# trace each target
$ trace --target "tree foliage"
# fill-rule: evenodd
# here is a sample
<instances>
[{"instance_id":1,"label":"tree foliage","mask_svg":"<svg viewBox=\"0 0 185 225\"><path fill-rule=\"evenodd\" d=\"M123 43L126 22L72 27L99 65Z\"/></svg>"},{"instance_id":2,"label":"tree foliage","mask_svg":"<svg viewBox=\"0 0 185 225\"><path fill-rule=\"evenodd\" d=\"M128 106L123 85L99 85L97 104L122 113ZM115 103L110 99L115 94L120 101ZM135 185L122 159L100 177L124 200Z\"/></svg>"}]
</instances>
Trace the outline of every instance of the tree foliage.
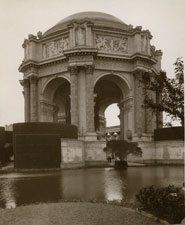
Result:
<instances>
[{"instance_id":1,"label":"tree foliage","mask_svg":"<svg viewBox=\"0 0 185 225\"><path fill-rule=\"evenodd\" d=\"M184 123L184 63L182 59L183 58L177 58L176 62L174 63L175 69L175 78L171 79L167 77L166 72L162 71L161 71L159 75L153 75L152 78L149 76L146 75L148 74L143 75L143 80L145 92L146 93L144 102L146 107L151 108L155 111L158 112L166 112L168 116L169 115L172 120L180 120L183 127ZM156 99L152 97L150 93L152 91L157 94L156 95Z\"/></svg>"},{"instance_id":2,"label":"tree foliage","mask_svg":"<svg viewBox=\"0 0 185 225\"><path fill-rule=\"evenodd\" d=\"M132 154L140 156L142 155L142 151L140 147L138 147L138 143L134 142L128 142L124 140L110 140L112 141L108 141L107 146L104 150L115 154L121 161L124 161L126 157L128 154Z\"/></svg>"}]
</instances>

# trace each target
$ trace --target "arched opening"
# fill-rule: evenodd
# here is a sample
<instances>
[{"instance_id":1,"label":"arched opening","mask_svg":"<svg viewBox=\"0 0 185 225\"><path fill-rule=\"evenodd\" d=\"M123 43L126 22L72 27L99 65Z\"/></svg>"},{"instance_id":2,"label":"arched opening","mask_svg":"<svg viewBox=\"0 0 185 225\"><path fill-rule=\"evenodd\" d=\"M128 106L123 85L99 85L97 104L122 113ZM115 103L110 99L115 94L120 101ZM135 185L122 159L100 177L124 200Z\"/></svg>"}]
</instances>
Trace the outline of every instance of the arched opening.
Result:
<instances>
[{"instance_id":1,"label":"arched opening","mask_svg":"<svg viewBox=\"0 0 185 225\"><path fill-rule=\"evenodd\" d=\"M57 77L48 82L44 89L43 94L42 109L43 119L41 120L45 121L56 122L60 122L66 124L70 124L71 122L70 103L70 85L69 81L64 78L60 77Z\"/></svg>"},{"instance_id":2,"label":"arched opening","mask_svg":"<svg viewBox=\"0 0 185 225\"><path fill-rule=\"evenodd\" d=\"M64 83L60 85L56 91L55 91L53 99L53 102L55 106L54 117L54 122L60 122L65 124L69 124L71 123L70 106L70 86L68 82L64 82Z\"/></svg>"},{"instance_id":3,"label":"arched opening","mask_svg":"<svg viewBox=\"0 0 185 225\"><path fill-rule=\"evenodd\" d=\"M117 104L114 103L110 105L106 108L105 112L106 124L106 129L107 127L116 126L120 126L120 121L119 117L120 113L120 110Z\"/></svg>"},{"instance_id":4,"label":"arched opening","mask_svg":"<svg viewBox=\"0 0 185 225\"><path fill-rule=\"evenodd\" d=\"M113 75L106 75L99 79L95 86L94 90L95 96L95 126L96 134L97 132L99 138L104 137L106 137L106 124L105 111L107 108L109 106L116 103L117 104L121 102L123 98L123 93L115 78L117 76Z\"/></svg>"},{"instance_id":5,"label":"arched opening","mask_svg":"<svg viewBox=\"0 0 185 225\"><path fill-rule=\"evenodd\" d=\"M124 139L126 133L128 129L132 129L132 122L129 122L133 120L132 116L132 112L128 109L127 105L133 104L132 101L132 93L128 82L123 76L111 73L112 74L109 74L101 75L99 79L97 79L94 88L95 104L94 108L95 122L95 129L99 139L104 138L106 138L106 124L105 111L107 107L113 104L115 104L119 106L120 112L119 116L120 120L120 127L116 130L120 130L119 137L120 139Z\"/></svg>"},{"instance_id":6,"label":"arched opening","mask_svg":"<svg viewBox=\"0 0 185 225\"><path fill-rule=\"evenodd\" d=\"M120 110L117 104L113 103L107 107L105 111L106 127L106 140L116 140L120 139Z\"/></svg>"}]
</instances>

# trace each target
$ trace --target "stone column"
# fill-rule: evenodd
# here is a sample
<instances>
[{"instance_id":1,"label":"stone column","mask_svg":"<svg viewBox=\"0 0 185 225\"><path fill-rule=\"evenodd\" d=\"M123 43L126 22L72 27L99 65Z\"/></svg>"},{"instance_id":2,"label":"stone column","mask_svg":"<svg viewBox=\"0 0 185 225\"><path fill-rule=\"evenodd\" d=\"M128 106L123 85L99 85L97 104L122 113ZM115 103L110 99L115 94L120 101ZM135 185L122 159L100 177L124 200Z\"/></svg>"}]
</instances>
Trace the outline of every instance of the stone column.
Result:
<instances>
[{"instance_id":1,"label":"stone column","mask_svg":"<svg viewBox=\"0 0 185 225\"><path fill-rule=\"evenodd\" d=\"M76 125L78 128L79 123L78 118L78 78L77 76L78 72L78 68L76 67L69 67L70 72L71 86L71 124Z\"/></svg>"},{"instance_id":2,"label":"stone column","mask_svg":"<svg viewBox=\"0 0 185 225\"><path fill-rule=\"evenodd\" d=\"M33 75L31 76L30 77L30 122L37 122L38 120L38 94L37 87L38 77L34 75Z\"/></svg>"},{"instance_id":3,"label":"stone column","mask_svg":"<svg viewBox=\"0 0 185 225\"><path fill-rule=\"evenodd\" d=\"M25 122L30 122L30 83L28 79L23 79L25 80L21 80L20 83L23 86L24 90L24 114Z\"/></svg>"},{"instance_id":4,"label":"stone column","mask_svg":"<svg viewBox=\"0 0 185 225\"><path fill-rule=\"evenodd\" d=\"M144 89L144 85L142 81L142 76L143 72L142 71L138 71L134 73L135 81L135 132L139 135L137 136L141 137L143 132L144 134L146 131L146 118L144 104L144 95L145 97Z\"/></svg>"},{"instance_id":5,"label":"stone column","mask_svg":"<svg viewBox=\"0 0 185 225\"><path fill-rule=\"evenodd\" d=\"M94 109L94 95L93 78L93 66L87 66L86 69L86 125L87 123L86 131L89 132L95 132Z\"/></svg>"},{"instance_id":6,"label":"stone column","mask_svg":"<svg viewBox=\"0 0 185 225\"><path fill-rule=\"evenodd\" d=\"M123 103L119 103L118 106L120 110L120 116L119 114L120 124L120 139L123 140L124 140L124 107Z\"/></svg>"}]
</instances>

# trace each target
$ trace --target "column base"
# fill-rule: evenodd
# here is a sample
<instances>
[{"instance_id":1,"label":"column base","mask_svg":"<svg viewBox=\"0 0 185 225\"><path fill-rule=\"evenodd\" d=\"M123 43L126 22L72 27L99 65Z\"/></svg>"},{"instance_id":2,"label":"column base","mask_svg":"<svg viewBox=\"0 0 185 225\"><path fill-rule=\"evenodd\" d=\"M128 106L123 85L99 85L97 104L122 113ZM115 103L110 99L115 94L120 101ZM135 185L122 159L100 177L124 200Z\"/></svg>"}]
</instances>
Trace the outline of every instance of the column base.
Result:
<instances>
[{"instance_id":1,"label":"column base","mask_svg":"<svg viewBox=\"0 0 185 225\"><path fill-rule=\"evenodd\" d=\"M143 133L139 135L136 133L132 136L132 142L152 142L154 137L153 138L154 134L152 133Z\"/></svg>"},{"instance_id":2,"label":"column base","mask_svg":"<svg viewBox=\"0 0 185 225\"><path fill-rule=\"evenodd\" d=\"M85 136L84 137L84 141L97 141L97 134L94 132L86 132Z\"/></svg>"}]
</instances>

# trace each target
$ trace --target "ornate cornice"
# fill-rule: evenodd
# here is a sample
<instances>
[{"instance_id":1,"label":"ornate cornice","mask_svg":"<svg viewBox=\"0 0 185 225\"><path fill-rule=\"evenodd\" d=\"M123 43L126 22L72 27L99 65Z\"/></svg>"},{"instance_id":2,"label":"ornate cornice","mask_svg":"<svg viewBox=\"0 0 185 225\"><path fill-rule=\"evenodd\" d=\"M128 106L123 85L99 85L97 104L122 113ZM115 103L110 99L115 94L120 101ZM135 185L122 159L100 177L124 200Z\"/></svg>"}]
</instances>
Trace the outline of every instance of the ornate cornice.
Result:
<instances>
[{"instance_id":1,"label":"ornate cornice","mask_svg":"<svg viewBox=\"0 0 185 225\"><path fill-rule=\"evenodd\" d=\"M39 62L38 62L31 60L26 61L21 64L19 68L18 67L19 72L24 72L22 73L26 72L27 69L31 68L35 68L37 69L41 67L50 65L55 64L61 63L62 62L67 61L66 57L62 56L63 57L56 57L51 59L43 60Z\"/></svg>"},{"instance_id":2,"label":"ornate cornice","mask_svg":"<svg viewBox=\"0 0 185 225\"><path fill-rule=\"evenodd\" d=\"M73 56L84 55L93 55L93 56L97 55L98 50L97 48L85 47L85 46L83 47L79 46L81 47L76 47L72 49L66 50L64 51L64 55L67 57Z\"/></svg>"},{"instance_id":3,"label":"ornate cornice","mask_svg":"<svg viewBox=\"0 0 185 225\"><path fill-rule=\"evenodd\" d=\"M20 73L21 72L26 72L27 69L32 68L38 68L39 63L35 61L31 60L25 62L23 62L18 69Z\"/></svg>"},{"instance_id":4,"label":"ornate cornice","mask_svg":"<svg viewBox=\"0 0 185 225\"><path fill-rule=\"evenodd\" d=\"M157 60L156 59L151 57L151 56L144 54L138 53L136 53L131 56L131 60L135 62L135 61L140 60L144 61L152 65L156 64L157 62Z\"/></svg>"}]
</instances>

